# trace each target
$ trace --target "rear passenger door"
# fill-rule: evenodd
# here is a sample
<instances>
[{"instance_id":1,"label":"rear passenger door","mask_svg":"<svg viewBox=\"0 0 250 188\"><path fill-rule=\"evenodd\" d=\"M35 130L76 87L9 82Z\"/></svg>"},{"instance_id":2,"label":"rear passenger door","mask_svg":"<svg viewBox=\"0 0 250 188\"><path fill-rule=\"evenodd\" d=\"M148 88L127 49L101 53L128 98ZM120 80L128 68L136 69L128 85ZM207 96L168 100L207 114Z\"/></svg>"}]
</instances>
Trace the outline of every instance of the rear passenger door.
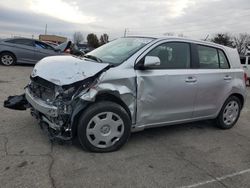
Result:
<instances>
[{"instance_id":1,"label":"rear passenger door","mask_svg":"<svg viewBox=\"0 0 250 188\"><path fill-rule=\"evenodd\" d=\"M196 49L198 61L199 65L196 73L198 90L195 102L194 114L194 118L207 117L213 117L217 114L220 107L228 93L231 91L231 83L234 76L233 72L230 69L229 63L225 53L222 49L212 48L214 47L200 45L196 45Z\"/></svg>"},{"instance_id":2,"label":"rear passenger door","mask_svg":"<svg viewBox=\"0 0 250 188\"><path fill-rule=\"evenodd\" d=\"M13 44L12 51L15 55L17 57L17 61L24 63L34 63L34 41L30 39L12 39L8 41L5 42L10 43L12 43Z\"/></svg>"}]
</instances>

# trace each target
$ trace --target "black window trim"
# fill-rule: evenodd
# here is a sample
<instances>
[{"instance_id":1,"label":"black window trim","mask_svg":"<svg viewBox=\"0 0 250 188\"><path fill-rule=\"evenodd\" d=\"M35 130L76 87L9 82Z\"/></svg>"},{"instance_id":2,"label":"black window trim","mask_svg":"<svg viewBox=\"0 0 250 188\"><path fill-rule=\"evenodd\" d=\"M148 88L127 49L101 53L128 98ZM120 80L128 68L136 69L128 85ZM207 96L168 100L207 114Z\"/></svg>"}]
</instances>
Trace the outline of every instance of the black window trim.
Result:
<instances>
[{"instance_id":1,"label":"black window trim","mask_svg":"<svg viewBox=\"0 0 250 188\"><path fill-rule=\"evenodd\" d=\"M192 69L193 67L193 57L192 44L191 42L183 41L176 41L172 40L170 41L165 41L159 44L154 47L144 55L140 59L140 56L139 55L140 60L135 64L135 70L145 69L148 70L181 70L185 69L183 70ZM172 68L156 67L158 66L152 67L147 67L147 68L143 66L145 58L147 55L149 53L154 49L162 45L167 43L183 43L188 44L189 48L190 58L190 66L187 68ZM148 49L151 47L150 45L150 47L146 49L143 53Z\"/></svg>"}]
</instances>

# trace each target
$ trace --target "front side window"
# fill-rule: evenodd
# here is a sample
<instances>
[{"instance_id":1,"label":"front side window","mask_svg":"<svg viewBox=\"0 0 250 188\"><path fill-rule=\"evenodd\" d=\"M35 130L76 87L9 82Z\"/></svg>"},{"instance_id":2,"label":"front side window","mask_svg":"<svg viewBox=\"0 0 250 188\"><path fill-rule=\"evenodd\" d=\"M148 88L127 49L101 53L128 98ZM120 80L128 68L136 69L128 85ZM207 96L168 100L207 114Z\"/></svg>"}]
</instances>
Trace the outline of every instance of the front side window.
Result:
<instances>
[{"instance_id":1,"label":"front side window","mask_svg":"<svg viewBox=\"0 0 250 188\"><path fill-rule=\"evenodd\" d=\"M147 54L146 56L155 56L159 58L160 60L160 65L153 66L152 69L183 69L190 68L190 46L188 43L178 42L168 42L170 43L165 43L160 45L156 47Z\"/></svg>"},{"instance_id":2,"label":"front side window","mask_svg":"<svg viewBox=\"0 0 250 188\"><path fill-rule=\"evenodd\" d=\"M219 60L217 52L217 49L210 47L198 45L198 57L199 55L200 68L205 69L218 69L219 67Z\"/></svg>"}]
</instances>

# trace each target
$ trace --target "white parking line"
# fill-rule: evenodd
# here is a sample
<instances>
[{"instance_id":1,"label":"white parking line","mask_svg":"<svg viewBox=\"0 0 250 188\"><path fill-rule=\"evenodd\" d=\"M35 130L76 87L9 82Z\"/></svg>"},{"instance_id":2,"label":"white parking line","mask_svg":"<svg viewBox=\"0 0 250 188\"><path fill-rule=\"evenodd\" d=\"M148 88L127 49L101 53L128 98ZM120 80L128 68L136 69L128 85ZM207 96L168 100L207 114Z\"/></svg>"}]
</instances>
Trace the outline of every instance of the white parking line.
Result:
<instances>
[{"instance_id":1,"label":"white parking line","mask_svg":"<svg viewBox=\"0 0 250 188\"><path fill-rule=\"evenodd\" d=\"M215 178L210 180L197 183L191 185L179 187L182 188L193 188L201 186L207 184L220 181L225 179L229 178L243 174L248 173L250 172L250 169L245 169L247 170L241 170L243 171L236 172L232 174L227 175L220 177L215 177Z\"/></svg>"}]
</instances>

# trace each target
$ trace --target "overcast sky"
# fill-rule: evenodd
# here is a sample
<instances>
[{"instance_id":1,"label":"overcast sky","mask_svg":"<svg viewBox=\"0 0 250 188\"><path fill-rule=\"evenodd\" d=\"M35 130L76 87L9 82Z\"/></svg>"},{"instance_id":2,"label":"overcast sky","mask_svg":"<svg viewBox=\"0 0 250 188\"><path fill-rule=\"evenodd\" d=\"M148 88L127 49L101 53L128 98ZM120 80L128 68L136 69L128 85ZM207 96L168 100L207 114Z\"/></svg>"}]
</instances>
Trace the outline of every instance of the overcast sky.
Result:
<instances>
[{"instance_id":1,"label":"overcast sky","mask_svg":"<svg viewBox=\"0 0 250 188\"><path fill-rule=\"evenodd\" d=\"M75 31L80 31L85 35L91 31L99 35L103 33L109 34L111 38L121 37L126 27L129 35L162 35L166 33L184 34L186 36L199 39L204 38L209 34L211 37L214 33L221 32L226 32L235 33L246 32L250 33L250 0L74 0L70 1L58 0L1 0L0 5L0 37L10 37L16 35L27 37L36 36L44 33L45 25L48 24L48 34L64 35L71 38Z\"/></svg>"}]
</instances>

